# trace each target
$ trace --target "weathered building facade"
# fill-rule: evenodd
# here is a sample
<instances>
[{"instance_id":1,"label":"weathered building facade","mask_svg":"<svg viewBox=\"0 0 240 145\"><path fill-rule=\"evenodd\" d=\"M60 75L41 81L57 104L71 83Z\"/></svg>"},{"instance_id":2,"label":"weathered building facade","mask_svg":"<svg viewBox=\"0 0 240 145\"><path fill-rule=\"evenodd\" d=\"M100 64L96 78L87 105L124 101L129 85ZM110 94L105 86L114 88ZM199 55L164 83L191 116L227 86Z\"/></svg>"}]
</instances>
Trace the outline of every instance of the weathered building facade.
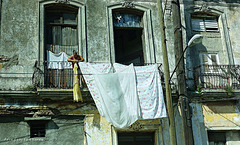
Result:
<instances>
[{"instance_id":1,"label":"weathered building facade","mask_svg":"<svg viewBox=\"0 0 240 145\"><path fill-rule=\"evenodd\" d=\"M160 72L164 71L161 65L163 61L162 54L163 43L160 39L164 36L160 33L161 19L159 15L157 0L135 0L131 1L119 0L0 0L0 7L0 129L0 144L64 144L97 145L116 145L137 143L156 145L170 144L169 127L169 122L168 118L149 120L139 120L127 129L117 129L100 116L93 100L87 88L82 88L83 102L73 102L72 81L73 72L71 68L63 69L49 68L48 51L58 54L63 51L68 55L72 55L72 50L76 50L88 62L94 62L98 63L105 62L128 64L132 62L137 65L155 63L159 64ZM171 82L172 87L173 107L175 120L177 144L181 145L194 143L196 145L203 144L210 145L215 143L232 145L240 142L239 127L240 123L239 110L240 68L239 30L238 14L240 13L240 1L234 0L180 0L180 19L182 40L179 45L186 47L191 37L195 34L203 35L202 43L188 47L184 59L185 64L180 64L185 69L182 73L179 67L177 71L178 77L174 76ZM174 58L180 55L175 47L174 40L178 40L175 36L174 22L175 3L166 0L162 1L165 30L170 70L172 74L176 63ZM179 78L179 73L187 78L182 82ZM178 90L186 83L185 91ZM60 67L61 62L57 62ZM164 88L164 79L162 83Z\"/></svg>"}]
</instances>

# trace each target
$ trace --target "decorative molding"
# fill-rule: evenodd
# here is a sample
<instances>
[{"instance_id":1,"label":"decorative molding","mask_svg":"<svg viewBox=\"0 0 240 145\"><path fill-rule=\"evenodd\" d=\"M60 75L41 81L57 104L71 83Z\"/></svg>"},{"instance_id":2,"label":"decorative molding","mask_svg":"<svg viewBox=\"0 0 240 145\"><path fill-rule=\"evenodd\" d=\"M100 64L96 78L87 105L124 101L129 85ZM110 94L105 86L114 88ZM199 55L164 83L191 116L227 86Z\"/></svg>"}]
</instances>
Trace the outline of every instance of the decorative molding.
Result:
<instances>
[{"instance_id":1,"label":"decorative molding","mask_svg":"<svg viewBox=\"0 0 240 145\"><path fill-rule=\"evenodd\" d=\"M202 5L199 9L199 11L206 12L210 12L211 11L209 7L206 5Z\"/></svg>"},{"instance_id":2,"label":"decorative molding","mask_svg":"<svg viewBox=\"0 0 240 145\"><path fill-rule=\"evenodd\" d=\"M65 4L69 3L70 0L55 0L55 2L60 3L64 3Z\"/></svg>"},{"instance_id":3,"label":"decorative molding","mask_svg":"<svg viewBox=\"0 0 240 145\"><path fill-rule=\"evenodd\" d=\"M129 129L134 129L132 130L137 131L141 129L142 129L142 124L137 121L134 123L130 126L129 125Z\"/></svg>"},{"instance_id":4,"label":"decorative molding","mask_svg":"<svg viewBox=\"0 0 240 145\"><path fill-rule=\"evenodd\" d=\"M126 1L122 3L122 7L127 8L134 8L135 6L135 4L134 3L129 1Z\"/></svg>"}]
</instances>

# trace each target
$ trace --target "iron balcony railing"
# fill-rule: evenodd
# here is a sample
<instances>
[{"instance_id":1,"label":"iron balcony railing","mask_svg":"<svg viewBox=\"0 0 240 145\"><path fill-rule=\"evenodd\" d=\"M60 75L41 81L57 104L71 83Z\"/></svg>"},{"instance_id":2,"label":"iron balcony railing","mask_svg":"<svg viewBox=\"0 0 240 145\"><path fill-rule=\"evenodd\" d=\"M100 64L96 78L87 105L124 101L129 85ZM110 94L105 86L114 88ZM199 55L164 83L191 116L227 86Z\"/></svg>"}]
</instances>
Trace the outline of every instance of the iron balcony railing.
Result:
<instances>
[{"instance_id":1,"label":"iron balcony railing","mask_svg":"<svg viewBox=\"0 0 240 145\"><path fill-rule=\"evenodd\" d=\"M230 87L234 89L240 89L240 65L200 65L194 68L194 72L195 88L200 87L204 89L225 89L228 87Z\"/></svg>"},{"instance_id":2,"label":"iron balcony railing","mask_svg":"<svg viewBox=\"0 0 240 145\"><path fill-rule=\"evenodd\" d=\"M41 84L36 87L41 88L48 88L67 89L71 89L73 86L73 78L74 74L73 71L72 66L68 67L69 68L64 68L63 63L64 63L65 67L67 62L54 62L55 64L53 65L57 65L62 67L62 69L53 69L49 68L49 64L52 62L49 62L45 61L43 65L44 65L44 71L40 72L42 73L36 73L36 77L37 75L38 74L42 74L40 78L41 78L41 83L38 84ZM85 74L81 74L80 70L79 72L80 84L80 85L82 88L86 87L85 80L84 82L83 75ZM161 63L158 63L158 68L161 78L163 84L164 79L163 77L163 73L161 69ZM149 65L154 63L146 63L142 64L133 64L137 66L142 65Z\"/></svg>"}]
</instances>

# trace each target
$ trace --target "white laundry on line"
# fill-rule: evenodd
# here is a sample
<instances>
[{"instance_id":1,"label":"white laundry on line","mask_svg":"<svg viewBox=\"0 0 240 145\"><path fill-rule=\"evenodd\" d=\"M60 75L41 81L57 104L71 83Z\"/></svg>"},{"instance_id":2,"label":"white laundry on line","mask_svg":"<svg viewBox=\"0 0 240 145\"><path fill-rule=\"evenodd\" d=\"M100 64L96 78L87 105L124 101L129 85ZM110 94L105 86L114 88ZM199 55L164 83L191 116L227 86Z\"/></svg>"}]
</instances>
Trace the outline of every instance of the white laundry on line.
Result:
<instances>
[{"instance_id":1,"label":"white laundry on line","mask_svg":"<svg viewBox=\"0 0 240 145\"><path fill-rule=\"evenodd\" d=\"M131 65L127 66L116 63L114 65L115 71L117 72L113 73L113 69L110 63L85 63L81 62L79 64L88 87L91 94L95 102L101 116L105 117L105 119L118 128L124 128L129 126L133 123L138 119L152 119L164 117L167 117L165 105L161 86L161 82L157 67L157 65L134 67Z\"/></svg>"},{"instance_id":2,"label":"white laundry on line","mask_svg":"<svg viewBox=\"0 0 240 145\"><path fill-rule=\"evenodd\" d=\"M141 118L138 119L153 119L167 117L166 108L161 84L161 80L158 69L157 64L152 64L154 65L142 66L134 66L134 69L136 74L136 78L137 92L139 100L140 106L140 110ZM118 71L126 67L126 65L115 63L114 68Z\"/></svg>"},{"instance_id":3,"label":"white laundry on line","mask_svg":"<svg viewBox=\"0 0 240 145\"><path fill-rule=\"evenodd\" d=\"M67 62L68 57L69 57L65 52L61 52L57 54L52 53L51 51L47 51L47 68L50 69L69 69L71 68L72 70L72 64L71 62Z\"/></svg>"},{"instance_id":4,"label":"white laundry on line","mask_svg":"<svg viewBox=\"0 0 240 145\"><path fill-rule=\"evenodd\" d=\"M136 92L136 85L131 85L136 83L134 70L133 65L129 65L129 66L121 70L114 73L111 72L111 65L102 63L93 64L89 63L79 63L81 69L83 74L89 74L87 75L83 75L91 94L92 95L101 116L105 117L105 119L118 128L124 128L129 126L135 122L139 117L139 105Z\"/></svg>"}]
</instances>

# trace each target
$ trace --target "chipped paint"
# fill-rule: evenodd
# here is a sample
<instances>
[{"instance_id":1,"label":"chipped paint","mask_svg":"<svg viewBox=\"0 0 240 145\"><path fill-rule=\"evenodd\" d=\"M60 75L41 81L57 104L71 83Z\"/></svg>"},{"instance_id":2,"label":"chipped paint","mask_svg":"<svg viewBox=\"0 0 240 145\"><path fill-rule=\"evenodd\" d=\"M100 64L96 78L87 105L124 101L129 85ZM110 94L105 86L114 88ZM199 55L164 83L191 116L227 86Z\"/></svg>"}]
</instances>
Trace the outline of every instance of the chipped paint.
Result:
<instances>
[{"instance_id":1,"label":"chipped paint","mask_svg":"<svg viewBox=\"0 0 240 145\"><path fill-rule=\"evenodd\" d=\"M86 116L85 125L85 131L86 135L85 138L85 142L87 142L87 145L111 145L112 143L111 126L107 121L98 114L94 114L92 115L88 115Z\"/></svg>"},{"instance_id":2,"label":"chipped paint","mask_svg":"<svg viewBox=\"0 0 240 145\"><path fill-rule=\"evenodd\" d=\"M202 105L204 118L205 126L211 129L216 128L214 129L221 128L240 128L240 123L239 112L237 108L236 107L235 103L231 102L225 102L221 103L206 103Z\"/></svg>"}]
</instances>

